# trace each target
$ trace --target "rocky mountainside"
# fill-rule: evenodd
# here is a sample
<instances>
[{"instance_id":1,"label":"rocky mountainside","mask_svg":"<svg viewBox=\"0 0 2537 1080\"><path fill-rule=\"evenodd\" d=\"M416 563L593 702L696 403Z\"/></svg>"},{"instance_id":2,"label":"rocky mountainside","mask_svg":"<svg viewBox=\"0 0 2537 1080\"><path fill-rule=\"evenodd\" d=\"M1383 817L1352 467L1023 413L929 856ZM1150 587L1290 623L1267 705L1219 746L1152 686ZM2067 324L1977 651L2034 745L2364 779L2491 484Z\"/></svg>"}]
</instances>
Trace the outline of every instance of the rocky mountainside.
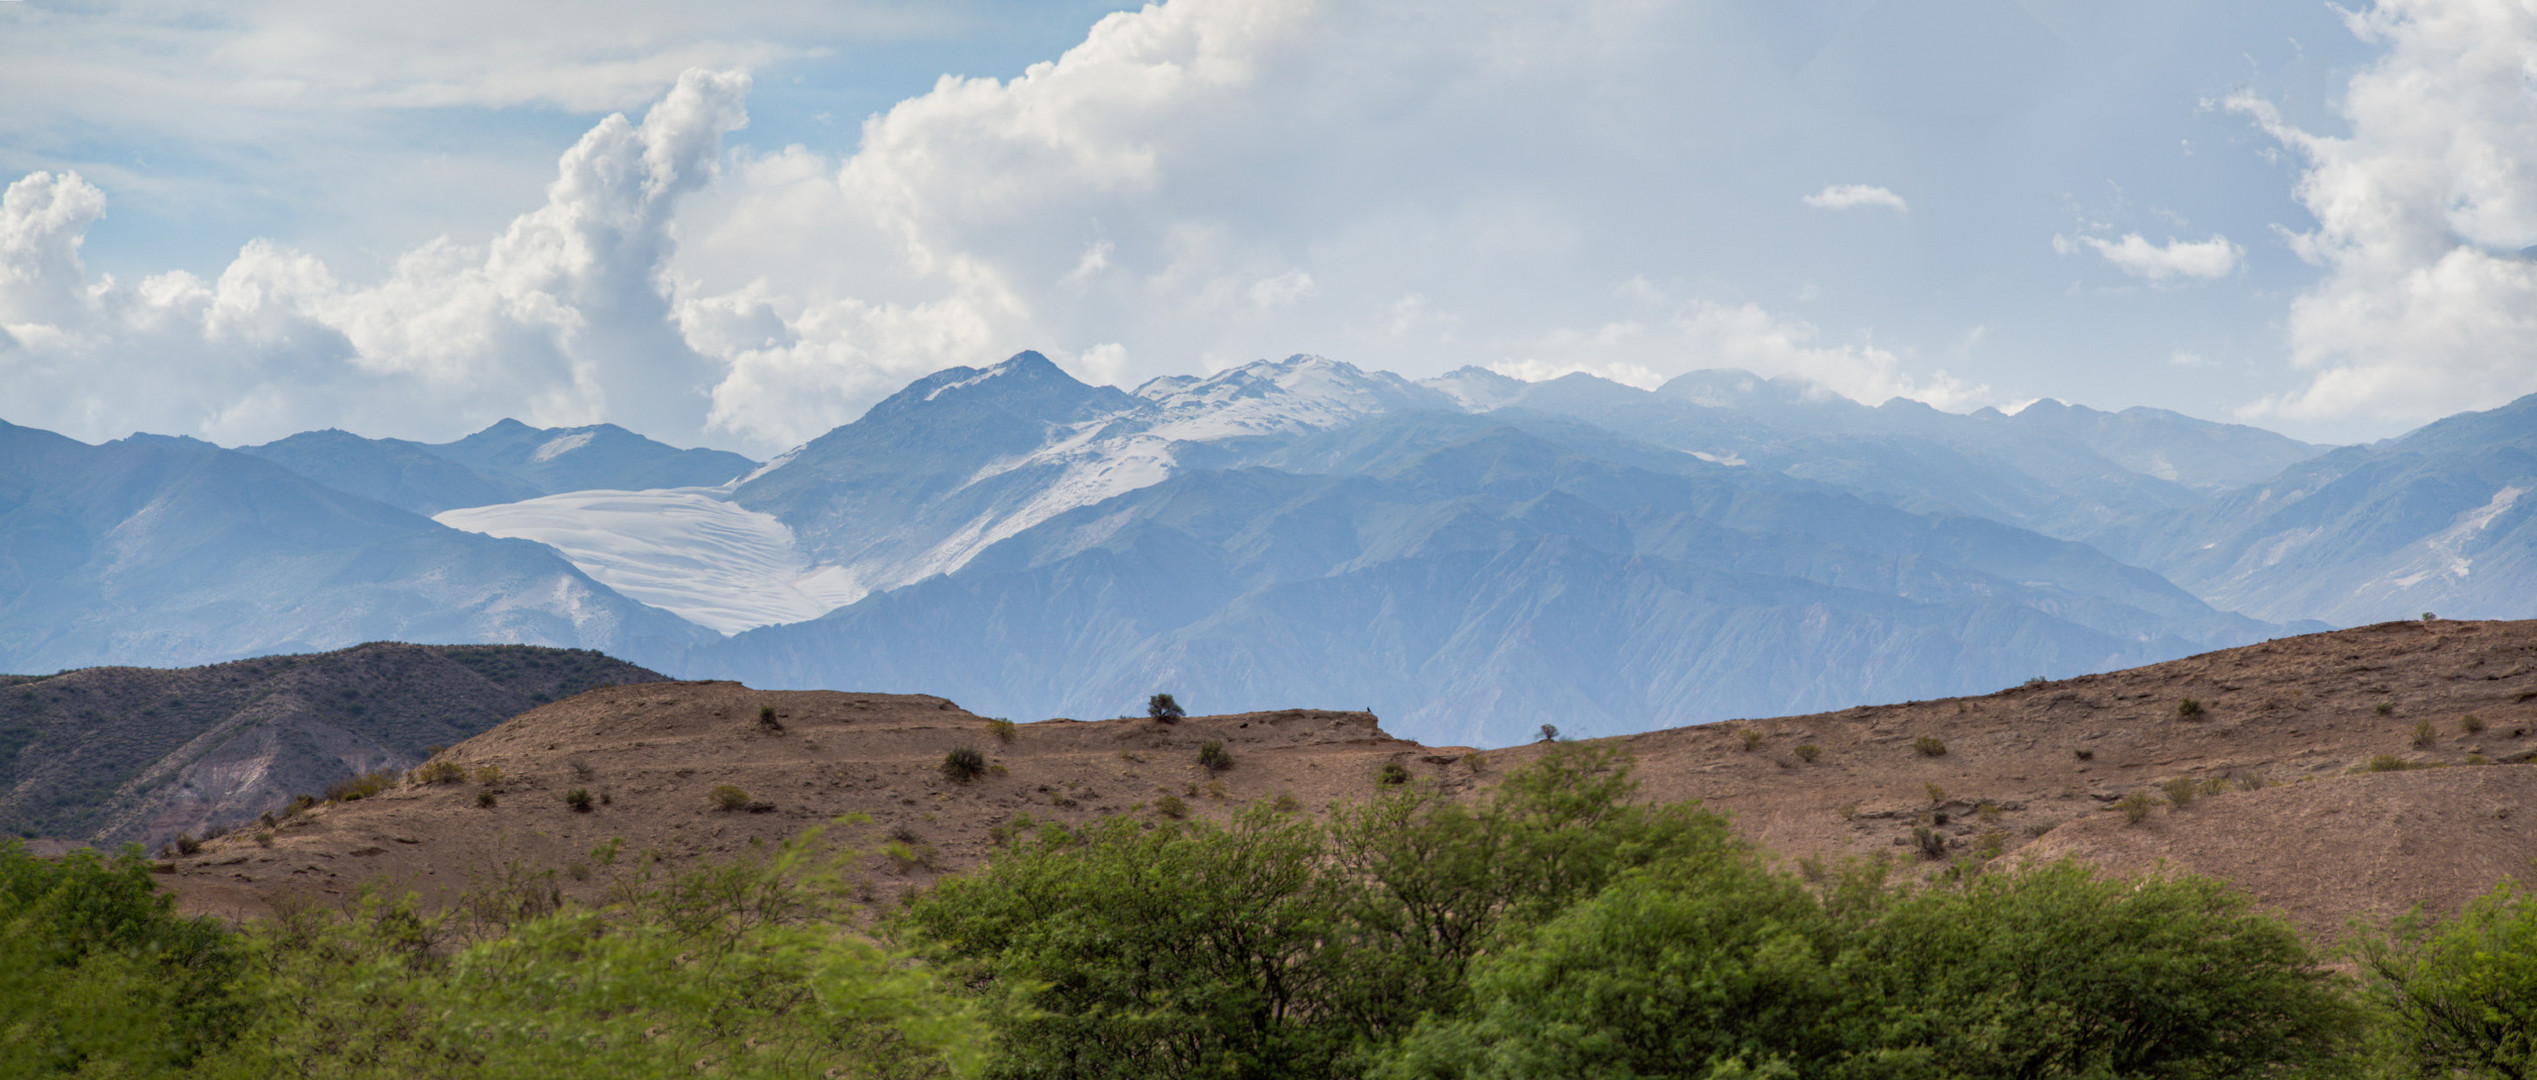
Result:
<instances>
[{"instance_id":1,"label":"rocky mountainside","mask_svg":"<svg viewBox=\"0 0 2537 1080\"><path fill-rule=\"evenodd\" d=\"M2337 450L2183 512L2135 519L2096 538L2102 548L2164 574L2219 606L2270 619L2314 619L2347 624L2433 612L2467 618L2523 618L2537 615L2537 472L2537 394L2493 410L2450 417L2388 442Z\"/></svg>"},{"instance_id":2,"label":"rocky mountainside","mask_svg":"<svg viewBox=\"0 0 2537 1080\"><path fill-rule=\"evenodd\" d=\"M1633 757L1642 798L1698 801L1732 814L1737 829L1787 859L1899 858L1908 874L1962 859L2076 856L2130 869L2168 857L2236 881L2324 937L2355 915L2387 917L2418 902L2445 912L2537 858L2537 828L2525 811L2536 784L2537 623L2401 622L2290 638L2133 669L2015 687L1989 694L1650 732L1600 741ZM461 768L498 767L500 784L410 782L376 797L293 816L263 841L238 833L170 862L168 879L191 910L252 914L287 896L326 903L376 879L444 900L550 869L562 890L593 900L640 859L602 867L591 853L609 842L671 863L733 854L854 812L872 818L837 838L864 851L870 891L881 898L975 865L999 839L1034 821L1083 822L1104 814L1222 816L1263 801L1310 812L1379 792L1387 773L1475 799L1544 750L1539 743L1483 753L1393 739L1368 712L1284 710L1183 719L1047 720L1002 726L937 696L764 691L718 681L609 688L535 709L440 755ZM963 780L941 767L955 748L978 750L983 770ZM1202 765L1210 741L1226 756Z\"/></svg>"},{"instance_id":3,"label":"rocky mountainside","mask_svg":"<svg viewBox=\"0 0 2537 1080\"><path fill-rule=\"evenodd\" d=\"M950 575L870 597L813 622L747 632L692 655L682 669L771 686L939 687L991 712L1111 715L1161 688L1233 712L1291 702L1382 711L1398 733L1428 741L1498 745L1522 741L1545 719L1580 734L1604 734L1786 710L1995 688L2033 676L2105 669L2268 637L2273 627L2214 611L2164 581L2087 548L1977 518L1912 514L1816 486L1638 446L1630 465L1578 451L1616 440L1557 442L1488 418L1410 413L1287 444L1280 457L1342 470L1312 475L1257 467L1199 470L1061 514L991 546Z\"/></svg>"},{"instance_id":4,"label":"rocky mountainside","mask_svg":"<svg viewBox=\"0 0 2537 1080\"><path fill-rule=\"evenodd\" d=\"M659 681L663 676L594 652L519 646L429 646L375 643L329 653L270 657L184 669L89 668L45 676L0 676L0 833L80 839L108 846L130 841L154 847L177 834L238 825L289 801L367 772L412 767L437 747L455 744L527 709L605 686Z\"/></svg>"},{"instance_id":5,"label":"rocky mountainside","mask_svg":"<svg viewBox=\"0 0 2537 1080\"><path fill-rule=\"evenodd\" d=\"M687 622L616 595L545 546L452 530L405 511L312 482L269 461L192 440L139 435L96 447L36 429L0 424L0 669L39 671L103 664L187 665L261 654L318 651L370 640L533 643L601 648L628 655L671 654L711 634Z\"/></svg>"}]
</instances>

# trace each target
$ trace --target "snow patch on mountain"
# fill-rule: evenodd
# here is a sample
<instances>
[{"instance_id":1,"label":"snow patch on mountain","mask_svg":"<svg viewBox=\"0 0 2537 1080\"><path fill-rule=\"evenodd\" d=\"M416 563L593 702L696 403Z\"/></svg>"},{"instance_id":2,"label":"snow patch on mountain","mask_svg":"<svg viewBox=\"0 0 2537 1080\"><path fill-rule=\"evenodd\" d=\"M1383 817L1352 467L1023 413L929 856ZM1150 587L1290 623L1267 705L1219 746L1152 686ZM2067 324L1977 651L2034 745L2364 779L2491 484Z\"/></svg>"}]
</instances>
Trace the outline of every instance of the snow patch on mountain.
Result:
<instances>
[{"instance_id":1,"label":"snow patch on mountain","mask_svg":"<svg viewBox=\"0 0 2537 1080\"><path fill-rule=\"evenodd\" d=\"M727 635L752 627L812 619L863 595L832 568L811 567L797 549L791 530L771 515L750 511L718 498L715 489L684 488L643 491L580 491L505 504L445 511L433 518L443 525L492 536L532 540L552 547L584 572L622 594Z\"/></svg>"}]
</instances>

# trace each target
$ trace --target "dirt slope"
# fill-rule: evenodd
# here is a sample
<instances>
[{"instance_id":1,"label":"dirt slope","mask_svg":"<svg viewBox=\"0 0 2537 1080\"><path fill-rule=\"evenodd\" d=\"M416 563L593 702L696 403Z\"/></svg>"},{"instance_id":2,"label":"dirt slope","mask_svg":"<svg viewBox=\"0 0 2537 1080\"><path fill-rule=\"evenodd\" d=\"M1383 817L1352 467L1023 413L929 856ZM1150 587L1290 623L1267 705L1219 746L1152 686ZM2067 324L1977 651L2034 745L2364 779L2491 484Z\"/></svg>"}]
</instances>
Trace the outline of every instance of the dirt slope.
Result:
<instances>
[{"instance_id":1,"label":"dirt slope","mask_svg":"<svg viewBox=\"0 0 2537 1080\"><path fill-rule=\"evenodd\" d=\"M2526 862L2528 814L2493 815L2522 796L2536 767L2521 765L2353 775L2380 754L2419 764L2527 760L2537 748L2537 622L2391 624L2282 640L2148 667L1963 698L1676 729L1613 740L1634 754L1646 797L1699 800L1732 813L1746 833L1788 859L1886 853L1920 858L1914 828L1935 829L1950 856L2030 845L2132 868L2164 859L2233 878L2316 928L2423 899L2447 906ZM914 860L873 859L876 892L885 894L975 863L996 828L1023 814L1064 821L1156 809L1167 793L1202 815L1285 794L1312 808L1370 793L1387 763L1466 795L1478 795L1541 749L1427 748L1384 736L1370 714L1299 711L1191 718L1173 726L1139 719L1024 723L1003 743L984 720L934 697L751 690L734 683L668 683L607 688L531 711L442 755L471 770L490 764L504 773L493 808L478 807L478 784L411 785L288 820L265 847L243 832L170 864L171 880L191 909L249 914L294 891L324 899L380 876L444 899L512 862L563 869L566 891L597 897L608 872L577 881L569 869L608 837L676 859L725 854L857 810L875 818L855 839L874 850L896 836ZM2177 778L2265 781L2276 786L2206 799L2133 827L2109 809L2119 797ZM939 771L947 750L975 746L1000 770L960 783ZM2421 823L2449 822L2479 855L2445 860ZM708 793L726 782L744 788L761 812L716 810ZM1223 740L1236 765L1217 776L1197 764L1199 745ZM587 814L564 804L575 787L595 798ZM760 708L775 708L781 731L760 726ZM2413 728L2427 720L2435 737L2417 748ZM2289 829L2318 842L2282 843ZM2484 729L2460 734L2469 713Z\"/></svg>"}]
</instances>

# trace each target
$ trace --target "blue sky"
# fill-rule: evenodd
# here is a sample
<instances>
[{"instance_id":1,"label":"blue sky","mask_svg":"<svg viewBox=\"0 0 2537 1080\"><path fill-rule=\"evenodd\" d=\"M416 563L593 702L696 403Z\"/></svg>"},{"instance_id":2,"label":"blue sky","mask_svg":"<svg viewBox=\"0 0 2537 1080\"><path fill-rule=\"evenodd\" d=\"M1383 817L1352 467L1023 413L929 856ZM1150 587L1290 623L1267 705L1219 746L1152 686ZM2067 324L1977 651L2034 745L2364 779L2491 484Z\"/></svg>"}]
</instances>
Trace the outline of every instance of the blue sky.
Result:
<instances>
[{"instance_id":1,"label":"blue sky","mask_svg":"<svg viewBox=\"0 0 2537 1080\"><path fill-rule=\"evenodd\" d=\"M1359 3L1336 0L1182 0L1138 9L1071 3L240 5L0 4L0 290L0 418L97 440L145 429L242 444L316 426L442 440L508 415L547 425L612 420L667 439L768 454L845 421L916 374L1037 347L1085 378L1122 383L1308 351L1421 377L1470 363L1537 378L1582 369L1644 385L1706 366L1802 375L1869 402L1900 394L1958 410L2052 397L2108 408L2148 404L2340 443L2537 391L2537 7L2524 0L2389 0L2351 12L2308 1L1903 0Z\"/></svg>"}]
</instances>

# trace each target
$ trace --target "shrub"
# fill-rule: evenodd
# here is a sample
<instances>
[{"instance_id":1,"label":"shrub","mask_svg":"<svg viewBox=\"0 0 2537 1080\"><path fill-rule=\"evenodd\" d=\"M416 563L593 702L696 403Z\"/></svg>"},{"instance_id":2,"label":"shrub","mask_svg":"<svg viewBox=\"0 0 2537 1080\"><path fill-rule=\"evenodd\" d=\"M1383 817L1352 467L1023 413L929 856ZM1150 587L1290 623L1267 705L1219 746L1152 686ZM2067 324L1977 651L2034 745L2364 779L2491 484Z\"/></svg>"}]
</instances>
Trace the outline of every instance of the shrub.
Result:
<instances>
[{"instance_id":1,"label":"shrub","mask_svg":"<svg viewBox=\"0 0 2537 1080\"><path fill-rule=\"evenodd\" d=\"M2191 804L2201 789L2199 782L2192 777L2180 776L2169 779L2162 784L2162 789L2171 805L2180 809Z\"/></svg>"},{"instance_id":2,"label":"shrub","mask_svg":"<svg viewBox=\"0 0 2537 1080\"><path fill-rule=\"evenodd\" d=\"M1537 742L1549 743L1558 741L1560 737L1559 730L1555 725L1548 723L1539 725Z\"/></svg>"},{"instance_id":3,"label":"shrub","mask_svg":"<svg viewBox=\"0 0 2537 1080\"><path fill-rule=\"evenodd\" d=\"M2392 714L2395 706L2391 703L2381 703L2375 707L2376 714L2384 716Z\"/></svg>"},{"instance_id":4,"label":"shrub","mask_svg":"<svg viewBox=\"0 0 2537 1080\"><path fill-rule=\"evenodd\" d=\"M2384 772L2405 771L2410 767L2408 763L2398 756L2390 754L2381 754L2373 757L2363 766L2363 771L2375 773Z\"/></svg>"},{"instance_id":5,"label":"shrub","mask_svg":"<svg viewBox=\"0 0 2537 1080\"><path fill-rule=\"evenodd\" d=\"M1147 705L1147 714L1149 718L1162 723L1175 723L1186 716L1185 710L1170 693L1157 693L1149 697Z\"/></svg>"},{"instance_id":6,"label":"shrub","mask_svg":"<svg viewBox=\"0 0 2537 1080\"><path fill-rule=\"evenodd\" d=\"M1463 755L1462 761L1474 774L1484 772L1487 766L1487 757L1483 752L1473 751Z\"/></svg>"},{"instance_id":7,"label":"shrub","mask_svg":"<svg viewBox=\"0 0 2537 1080\"><path fill-rule=\"evenodd\" d=\"M1406 784L1411 778L1410 772L1403 763L1395 761L1384 764L1378 772L1378 783L1383 786L1398 786Z\"/></svg>"},{"instance_id":8,"label":"shrub","mask_svg":"<svg viewBox=\"0 0 2537 1080\"><path fill-rule=\"evenodd\" d=\"M198 853L202 846L202 842L189 833L180 833L174 840L171 846L178 855L188 856Z\"/></svg>"},{"instance_id":9,"label":"shrub","mask_svg":"<svg viewBox=\"0 0 2537 1080\"><path fill-rule=\"evenodd\" d=\"M717 810L728 812L742 810L750 804L750 797L744 789L732 784L723 784L714 786L708 793L709 799Z\"/></svg>"},{"instance_id":10,"label":"shrub","mask_svg":"<svg viewBox=\"0 0 2537 1080\"><path fill-rule=\"evenodd\" d=\"M492 808L498 804L498 797L496 792L490 789L479 789L475 797L475 803L480 808Z\"/></svg>"},{"instance_id":11,"label":"shrub","mask_svg":"<svg viewBox=\"0 0 2537 1080\"><path fill-rule=\"evenodd\" d=\"M1922 755L1934 757L1943 756L1948 752L1946 745L1940 737L1924 735L1915 739L1912 745L1915 750Z\"/></svg>"},{"instance_id":12,"label":"shrub","mask_svg":"<svg viewBox=\"0 0 2537 1080\"><path fill-rule=\"evenodd\" d=\"M1178 820L1186 817L1188 812L1187 804L1177 795L1165 794L1155 804L1155 812L1166 819Z\"/></svg>"},{"instance_id":13,"label":"shrub","mask_svg":"<svg viewBox=\"0 0 2537 1080\"><path fill-rule=\"evenodd\" d=\"M1947 836L1938 830L1928 826L1914 826L1912 834L1913 844L1920 854L1926 859L1937 860L1945 858L1947 842Z\"/></svg>"},{"instance_id":14,"label":"shrub","mask_svg":"<svg viewBox=\"0 0 2537 1080\"><path fill-rule=\"evenodd\" d=\"M2226 793L2232 789L2232 785L2228 778L2215 775L2204 779L2201 783L2199 794L2207 796L2219 795Z\"/></svg>"},{"instance_id":15,"label":"shrub","mask_svg":"<svg viewBox=\"0 0 2537 1080\"><path fill-rule=\"evenodd\" d=\"M1947 799L1947 790L1941 785L1934 782L1929 782L1924 785L1925 792L1932 805L1939 805L1945 803Z\"/></svg>"},{"instance_id":16,"label":"shrub","mask_svg":"<svg viewBox=\"0 0 2537 1080\"><path fill-rule=\"evenodd\" d=\"M502 770L498 766L492 765L484 765L475 770L474 779L477 784L484 787L498 787L504 782L505 776Z\"/></svg>"},{"instance_id":17,"label":"shrub","mask_svg":"<svg viewBox=\"0 0 2537 1080\"><path fill-rule=\"evenodd\" d=\"M1986 800L1976 806L1975 811L1978 818L1986 824L1996 824L2002 815L2002 809L1994 803Z\"/></svg>"},{"instance_id":18,"label":"shrub","mask_svg":"<svg viewBox=\"0 0 2537 1080\"><path fill-rule=\"evenodd\" d=\"M1300 804L1290 792L1282 792L1271 802L1271 808L1274 812L1282 814L1290 814L1300 809Z\"/></svg>"},{"instance_id":19,"label":"shrub","mask_svg":"<svg viewBox=\"0 0 2537 1080\"><path fill-rule=\"evenodd\" d=\"M2094 755L2093 750L2088 748L2074 748L2073 753L2075 758L2084 761L2092 760Z\"/></svg>"},{"instance_id":20,"label":"shrub","mask_svg":"<svg viewBox=\"0 0 2537 1080\"><path fill-rule=\"evenodd\" d=\"M1809 743L1796 746L1793 750L1794 755L1803 762L1812 763L1818 759L1821 753L1820 747L1814 744Z\"/></svg>"},{"instance_id":21,"label":"shrub","mask_svg":"<svg viewBox=\"0 0 2537 1080\"><path fill-rule=\"evenodd\" d=\"M330 785L326 792L326 802L349 802L376 795L386 790L394 784L399 775L397 770L389 769L362 775Z\"/></svg>"},{"instance_id":22,"label":"shrub","mask_svg":"<svg viewBox=\"0 0 2537 1080\"><path fill-rule=\"evenodd\" d=\"M426 785L462 782L466 777L466 768L453 761L437 759L423 763L413 771L412 778L416 783Z\"/></svg>"},{"instance_id":23,"label":"shrub","mask_svg":"<svg viewBox=\"0 0 2537 1080\"><path fill-rule=\"evenodd\" d=\"M784 731L784 726L780 721L773 706L767 705L761 707L757 720L758 726L763 730L770 732L780 732Z\"/></svg>"},{"instance_id":24,"label":"shrub","mask_svg":"<svg viewBox=\"0 0 2537 1080\"><path fill-rule=\"evenodd\" d=\"M1001 744L1011 744L1017 739L1017 725L1009 719L991 718L986 721L986 726L992 736Z\"/></svg>"},{"instance_id":25,"label":"shrub","mask_svg":"<svg viewBox=\"0 0 2537 1080\"><path fill-rule=\"evenodd\" d=\"M1758 749L1765 740L1764 733L1757 729L1748 727L1739 730L1739 737L1744 750L1751 751Z\"/></svg>"},{"instance_id":26,"label":"shrub","mask_svg":"<svg viewBox=\"0 0 2537 1080\"><path fill-rule=\"evenodd\" d=\"M1855 802L1846 802L1836 807L1836 811L1844 821L1852 821L1858 816L1859 804Z\"/></svg>"},{"instance_id":27,"label":"shrub","mask_svg":"<svg viewBox=\"0 0 2537 1080\"><path fill-rule=\"evenodd\" d=\"M986 761L983 753L973 747L961 746L948 751L940 767L942 775L956 782L967 782L986 772Z\"/></svg>"},{"instance_id":28,"label":"shrub","mask_svg":"<svg viewBox=\"0 0 2537 1080\"><path fill-rule=\"evenodd\" d=\"M2485 728L2484 722L2474 714L2466 714L2460 721L2459 726L2461 733L2471 735L2482 732Z\"/></svg>"},{"instance_id":29,"label":"shrub","mask_svg":"<svg viewBox=\"0 0 2537 1080\"><path fill-rule=\"evenodd\" d=\"M2436 742L2437 734L2428 718L2418 721L2412 730L2409 743L2416 749L2428 748Z\"/></svg>"},{"instance_id":30,"label":"shrub","mask_svg":"<svg viewBox=\"0 0 2537 1080\"><path fill-rule=\"evenodd\" d=\"M2125 795L2113 805L2120 812L2128 823L2137 825L2145 821L2152 811L2160 803L2157 798L2142 791L2135 791Z\"/></svg>"},{"instance_id":31,"label":"shrub","mask_svg":"<svg viewBox=\"0 0 2537 1080\"><path fill-rule=\"evenodd\" d=\"M2006 832L1997 828L1987 828L1979 835L1974 845L1974 853L1980 858L1987 860L1996 859L2004 853L2008 837Z\"/></svg>"},{"instance_id":32,"label":"shrub","mask_svg":"<svg viewBox=\"0 0 2537 1080\"><path fill-rule=\"evenodd\" d=\"M587 788L574 788L564 796L564 800L573 811L579 813L590 813L595 805L595 800Z\"/></svg>"},{"instance_id":33,"label":"shrub","mask_svg":"<svg viewBox=\"0 0 2537 1080\"><path fill-rule=\"evenodd\" d=\"M2178 706L2176 712L2180 718L2191 719L2204 715L2204 707L2196 699L2184 698Z\"/></svg>"},{"instance_id":34,"label":"shrub","mask_svg":"<svg viewBox=\"0 0 2537 1080\"><path fill-rule=\"evenodd\" d=\"M1207 741L1201 744L1198 755L1198 763L1211 773L1226 771L1233 767L1233 759L1221 741Z\"/></svg>"},{"instance_id":35,"label":"shrub","mask_svg":"<svg viewBox=\"0 0 2537 1080\"><path fill-rule=\"evenodd\" d=\"M2537 898L2507 880L2444 924L2434 924L2417 915L2398 920L2390 941L2362 948L2360 957L2371 995L2392 1020L2414 1066L2413 1075L2451 1077L2526 1076L2537 1061Z\"/></svg>"},{"instance_id":36,"label":"shrub","mask_svg":"<svg viewBox=\"0 0 2537 1080\"><path fill-rule=\"evenodd\" d=\"M268 830L260 830L253 834L252 839L259 847L268 848L272 847L275 841L274 834Z\"/></svg>"}]
</instances>

